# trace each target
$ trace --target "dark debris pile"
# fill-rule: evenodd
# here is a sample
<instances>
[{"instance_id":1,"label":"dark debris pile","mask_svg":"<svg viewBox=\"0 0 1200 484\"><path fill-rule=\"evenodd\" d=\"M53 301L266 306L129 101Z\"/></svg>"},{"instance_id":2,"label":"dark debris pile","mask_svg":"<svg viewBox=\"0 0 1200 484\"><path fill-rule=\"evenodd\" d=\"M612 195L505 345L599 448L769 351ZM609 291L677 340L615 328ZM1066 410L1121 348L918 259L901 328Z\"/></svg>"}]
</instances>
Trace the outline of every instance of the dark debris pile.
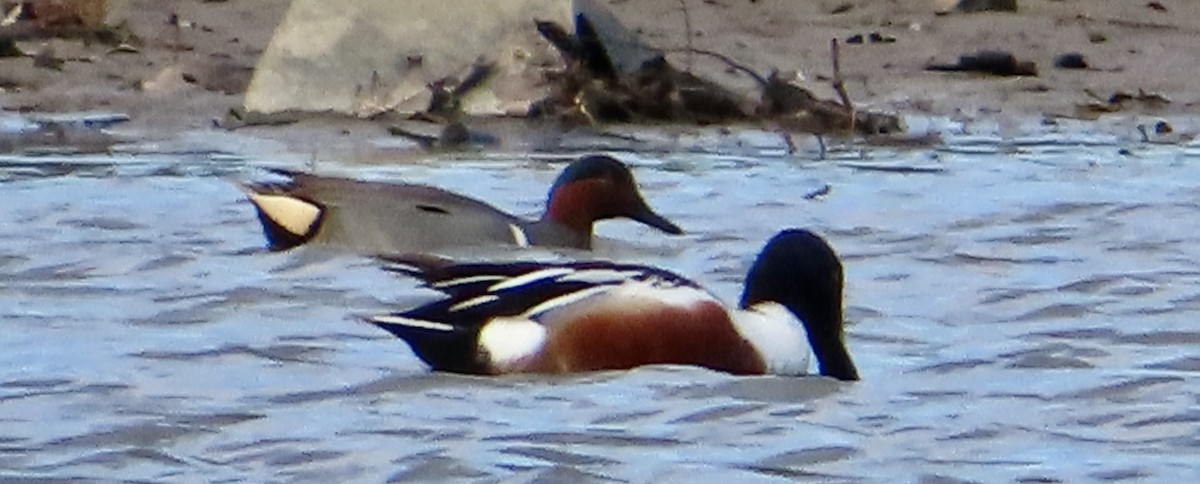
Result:
<instances>
[{"instance_id":1,"label":"dark debris pile","mask_svg":"<svg viewBox=\"0 0 1200 484\"><path fill-rule=\"evenodd\" d=\"M531 105L527 115L531 118L556 120L568 126L610 123L679 123L705 125L735 123L763 123L784 131L839 135L876 135L901 133L903 129L898 116L857 110L847 103L819 99L808 90L788 82L776 74L764 77L720 54L697 50L693 53L714 56L755 79L761 88L758 99L748 99L714 82L674 66L662 55L653 56L628 73L618 69L597 32L585 16L579 15L574 34L554 22L536 21L536 28L560 53L564 61L563 68L545 71L545 77L552 87L549 95ZM416 117L431 120L452 119L460 98L483 83L490 71L489 65L480 65L463 82L450 85L432 83L433 100L426 112Z\"/></svg>"}]
</instances>

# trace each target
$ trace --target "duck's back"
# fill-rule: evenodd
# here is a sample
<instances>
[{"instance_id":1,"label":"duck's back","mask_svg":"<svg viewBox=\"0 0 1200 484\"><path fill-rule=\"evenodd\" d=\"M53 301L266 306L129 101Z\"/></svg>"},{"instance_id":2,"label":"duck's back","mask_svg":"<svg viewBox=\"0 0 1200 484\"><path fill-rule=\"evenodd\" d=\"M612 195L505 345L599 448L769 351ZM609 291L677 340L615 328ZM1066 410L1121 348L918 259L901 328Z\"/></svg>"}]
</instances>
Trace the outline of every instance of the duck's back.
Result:
<instances>
[{"instance_id":1,"label":"duck's back","mask_svg":"<svg viewBox=\"0 0 1200 484\"><path fill-rule=\"evenodd\" d=\"M309 243L338 245L365 254L389 254L431 252L460 246L500 244L526 245L527 239L521 227L522 221L485 203L440 189L421 185L383 183L293 174L293 185L288 194L317 203L323 210L321 223Z\"/></svg>"}]
</instances>

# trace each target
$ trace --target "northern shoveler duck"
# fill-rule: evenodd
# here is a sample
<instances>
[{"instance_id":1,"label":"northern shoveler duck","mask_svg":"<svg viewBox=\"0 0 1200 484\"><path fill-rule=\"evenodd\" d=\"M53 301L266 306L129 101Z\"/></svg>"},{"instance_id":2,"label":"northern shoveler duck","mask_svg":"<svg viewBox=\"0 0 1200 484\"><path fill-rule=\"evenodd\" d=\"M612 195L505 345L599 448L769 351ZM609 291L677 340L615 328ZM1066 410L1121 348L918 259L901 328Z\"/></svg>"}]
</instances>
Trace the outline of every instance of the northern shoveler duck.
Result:
<instances>
[{"instance_id":1,"label":"northern shoveler duck","mask_svg":"<svg viewBox=\"0 0 1200 484\"><path fill-rule=\"evenodd\" d=\"M424 253L452 247L486 244L532 245L590 249L594 221L624 216L670 234L682 234L680 228L651 209L642 198L630 170L621 162L608 156L594 155L575 160L560 175L549 191L547 206L543 216L535 221L518 218L480 201L437 188L419 185L383 183L324 177L283 170L273 170L292 179L288 184L255 184L244 187L248 197L255 207L271 250L285 250L309 242L341 246L366 254Z\"/></svg>"},{"instance_id":2,"label":"northern shoveler duck","mask_svg":"<svg viewBox=\"0 0 1200 484\"><path fill-rule=\"evenodd\" d=\"M715 296L679 275L653 267L606 262L471 264L457 264L425 257L389 258L388 270L415 276L449 297L412 309L366 319L407 342L422 360L435 370L474 374L535 373L564 373L627 368L650 364L680 364L701 366L734 374L800 375L808 373L810 352L816 356L818 373L841 380L856 380L860 377L844 343L842 302L843 272L838 256L822 238L806 230L790 229L779 233L767 243L748 273L739 309L727 310Z\"/></svg>"}]
</instances>

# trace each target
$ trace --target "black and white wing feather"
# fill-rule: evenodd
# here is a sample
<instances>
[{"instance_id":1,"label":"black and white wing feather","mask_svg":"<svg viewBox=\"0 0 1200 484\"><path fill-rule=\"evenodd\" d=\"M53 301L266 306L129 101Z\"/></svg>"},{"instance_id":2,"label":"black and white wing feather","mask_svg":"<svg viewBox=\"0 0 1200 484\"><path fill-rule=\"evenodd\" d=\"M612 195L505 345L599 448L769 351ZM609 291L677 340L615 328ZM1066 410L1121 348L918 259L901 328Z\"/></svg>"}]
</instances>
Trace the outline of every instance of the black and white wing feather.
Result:
<instances>
[{"instance_id":1,"label":"black and white wing feather","mask_svg":"<svg viewBox=\"0 0 1200 484\"><path fill-rule=\"evenodd\" d=\"M696 283L671 272L646 266L602 261L559 263L524 262L496 264L483 263L455 264L421 258L389 259L384 269L419 278L430 288L446 294L447 298L402 313L405 317L456 324L478 324L491 317L520 315L532 318L548 310L630 282L652 282L663 287L678 286L699 287Z\"/></svg>"}]
</instances>

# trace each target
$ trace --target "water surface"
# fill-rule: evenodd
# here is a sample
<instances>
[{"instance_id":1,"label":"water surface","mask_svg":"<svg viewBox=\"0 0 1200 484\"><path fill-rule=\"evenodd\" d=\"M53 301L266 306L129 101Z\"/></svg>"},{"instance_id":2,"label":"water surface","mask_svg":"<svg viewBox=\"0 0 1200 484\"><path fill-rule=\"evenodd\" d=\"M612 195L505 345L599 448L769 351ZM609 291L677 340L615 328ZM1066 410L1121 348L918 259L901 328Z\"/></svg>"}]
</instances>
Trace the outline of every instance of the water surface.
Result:
<instances>
[{"instance_id":1,"label":"water surface","mask_svg":"<svg viewBox=\"0 0 1200 484\"><path fill-rule=\"evenodd\" d=\"M732 154L624 153L651 204L690 232L674 239L629 222L602 222L600 256L658 264L695 278L728 301L736 300L745 269L765 240L782 227L806 226L826 235L846 260L849 343L864 381L847 385L820 378L739 378L694 368L656 367L562 378L512 377L489 379L428 373L402 343L354 317L423 300L432 295L375 269L370 260L322 251L264 253L253 210L229 180L263 177L255 168L280 159L218 154L8 155L0 161L0 478L242 482L287 481L408 481L434 479L672 482L718 481L971 482L1195 481L1199 476L1200 268L1200 167L1196 148L1045 138L1010 140L961 137L938 149L859 148L832 152L830 159L790 158L750 147ZM476 196L519 214L536 215L561 164L553 155L468 155L400 166L357 166L329 160L331 171L362 178L426 182Z\"/></svg>"}]
</instances>

